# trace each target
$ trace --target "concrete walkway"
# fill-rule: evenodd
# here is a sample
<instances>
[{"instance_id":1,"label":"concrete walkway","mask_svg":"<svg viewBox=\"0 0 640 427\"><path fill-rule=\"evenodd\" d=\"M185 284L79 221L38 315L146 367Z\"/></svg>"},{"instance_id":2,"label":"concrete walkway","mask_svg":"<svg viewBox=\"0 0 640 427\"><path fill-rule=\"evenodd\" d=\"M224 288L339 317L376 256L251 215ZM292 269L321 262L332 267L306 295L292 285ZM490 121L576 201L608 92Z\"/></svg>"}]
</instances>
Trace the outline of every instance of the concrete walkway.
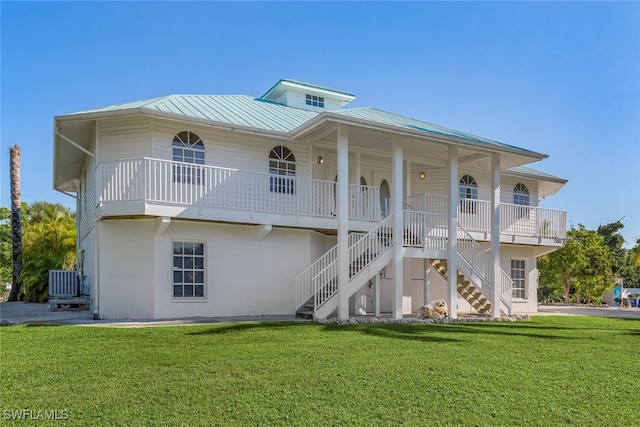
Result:
<instances>
[{"instance_id":1,"label":"concrete walkway","mask_svg":"<svg viewBox=\"0 0 640 427\"><path fill-rule=\"evenodd\" d=\"M311 322L308 320L297 318L293 315L257 316L211 317L198 317L181 319L153 320L93 320L93 315L87 310L67 310L51 311L48 304L41 304L17 302L0 302L0 324L19 324L24 323L42 325L68 325L110 327L126 327L130 328L156 326L174 326L179 325L202 324L256 321L261 322L287 321L292 322Z\"/></svg>"},{"instance_id":2,"label":"concrete walkway","mask_svg":"<svg viewBox=\"0 0 640 427\"><path fill-rule=\"evenodd\" d=\"M640 308L634 308L602 307L572 306L574 305L540 305L538 308L538 313L532 313L531 316L542 315L559 315L582 316L613 317L619 318L640 319Z\"/></svg>"},{"instance_id":3,"label":"concrete walkway","mask_svg":"<svg viewBox=\"0 0 640 427\"><path fill-rule=\"evenodd\" d=\"M263 316L208 317L199 317L182 319L160 320L93 320L92 313L86 310L50 311L48 304L28 304L21 302L0 302L0 324L18 324L23 323L49 325L71 325L109 327L126 327L131 328L155 326L166 326L254 321L259 322L285 321L296 322L309 322L311 321L297 318L293 315ZM562 315L585 316L612 317L635 319L640 319L640 308L610 308L562 305L540 305L538 313L532 313L531 316L546 315Z\"/></svg>"}]
</instances>

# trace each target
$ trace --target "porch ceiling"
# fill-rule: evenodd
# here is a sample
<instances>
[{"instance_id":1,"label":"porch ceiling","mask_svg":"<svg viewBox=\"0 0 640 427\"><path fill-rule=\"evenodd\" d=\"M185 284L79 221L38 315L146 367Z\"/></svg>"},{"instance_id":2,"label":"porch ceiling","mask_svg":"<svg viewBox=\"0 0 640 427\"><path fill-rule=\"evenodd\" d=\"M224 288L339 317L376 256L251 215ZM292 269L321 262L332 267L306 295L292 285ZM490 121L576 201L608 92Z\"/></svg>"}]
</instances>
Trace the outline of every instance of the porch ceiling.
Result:
<instances>
[{"instance_id":1,"label":"porch ceiling","mask_svg":"<svg viewBox=\"0 0 640 427\"><path fill-rule=\"evenodd\" d=\"M56 134L54 132L54 156L53 175L54 188L61 191L78 191L78 186L86 154ZM76 143L82 147L88 150L94 127L94 122L88 120L64 122L58 122L56 119L56 128L58 132Z\"/></svg>"},{"instance_id":2,"label":"porch ceiling","mask_svg":"<svg viewBox=\"0 0 640 427\"><path fill-rule=\"evenodd\" d=\"M446 140L436 140L427 136L416 136L399 134L388 131L369 128L364 126L348 125L348 138L350 147L356 147L376 151L385 156L390 155L392 151L392 138L397 135L403 147L404 156L418 162L422 161L426 164L436 164L445 165L448 160L448 145L458 145L458 158L460 164L471 164L475 167L482 168L490 168L492 151ZM304 135L308 142L322 142L328 145L334 145L337 140L337 124L332 122L326 122ZM539 158L515 153L493 150L493 152L499 152L501 157L501 168L504 169L529 163L539 160Z\"/></svg>"}]
</instances>

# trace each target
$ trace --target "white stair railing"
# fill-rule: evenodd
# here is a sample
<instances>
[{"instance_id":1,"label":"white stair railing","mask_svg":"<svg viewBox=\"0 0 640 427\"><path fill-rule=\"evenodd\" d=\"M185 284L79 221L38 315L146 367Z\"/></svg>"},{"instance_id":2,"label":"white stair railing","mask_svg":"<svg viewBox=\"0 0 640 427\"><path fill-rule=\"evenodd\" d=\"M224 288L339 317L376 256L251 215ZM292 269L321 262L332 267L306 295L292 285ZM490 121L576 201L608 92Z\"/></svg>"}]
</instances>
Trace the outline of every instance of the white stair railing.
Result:
<instances>
[{"instance_id":1,"label":"white stair railing","mask_svg":"<svg viewBox=\"0 0 640 427\"><path fill-rule=\"evenodd\" d=\"M477 275L487 282L491 283L490 279L491 275L492 259L491 254L485 251L465 228L459 225L458 228L458 251L473 269Z\"/></svg>"},{"instance_id":2,"label":"white stair railing","mask_svg":"<svg viewBox=\"0 0 640 427\"><path fill-rule=\"evenodd\" d=\"M386 249L392 246L393 242L391 231L393 216L392 214L381 222L373 229L359 239L349 247L349 282L382 255ZM336 259L324 269L312 278L315 300L315 309L321 306L331 298L338 293L338 274L337 249L336 250Z\"/></svg>"},{"instance_id":3,"label":"white stair railing","mask_svg":"<svg viewBox=\"0 0 640 427\"><path fill-rule=\"evenodd\" d=\"M421 247L425 249L440 250L446 250L448 237L447 222L447 216L440 213L425 212L409 210L404 210L404 230L403 243L405 247Z\"/></svg>"},{"instance_id":4,"label":"white stair railing","mask_svg":"<svg viewBox=\"0 0 640 427\"><path fill-rule=\"evenodd\" d=\"M315 291L314 285L314 281L318 276L331 274L332 265L334 265L337 258L337 245L329 250L294 279L296 294L296 307L300 307L308 301L313 296Z\"/></svg>"},{"instance_id":5,"label":"white stair railing","mask_svg":"<svg viewBox=\"0 0 640 427\"><path fill-rule=\"evenodd\" d=\"M391 247L393 243L392 234L392 214L381 222L373 229L349 247L350 267L350 279L357 275L377 259L387 248Z\"/></svg>"},{"instance_id":6,"label":"white stair railing","mask_svg":"<svg viewBox=\"0 0 640 427\"><path fill-rule=\"evenodd\" d=\"M337 244L294 279L296 292L296 307L302 307L310 298L314 297L314 304L316 309L337 293L338 289L338 259ZM354 277L370 265L388 248L392 245L392 237L391 232L392 216L388 216L368 233L350 233L349 237L350 279Z\"/></svg>"},{"instance_id":7,"label":"white stair railing","mask_svg":"<svg viewBox=\"0 0 640 427\"><path fill-rule=\"evenodd\" d=\"M513 280L510 277L503 269L500 269L500 285L501 293L500 298L502 306L504 306L506 314L510 316L513 313L511 312L512 304Z\"/></svg>"},{"instance_id":8,"label":"white stair railing","mask_svg":"<svg viewBox=\"0 0 640 427\"><path fill-rule=\"evenodd\" d=\"M466 261L482 282L482 293L492 301L492 303L499 304L500 309L508 315L511 315L513 281L503 269L499 269L500 278L496 286L499 286L500 292L499 301L493 301L492 298L493 279L492 275L493 267L493 261L492 254L484 250L473 237L470 233L461 226L458 226L458 252L465 262Z\"/></svg>"}]
</instances>

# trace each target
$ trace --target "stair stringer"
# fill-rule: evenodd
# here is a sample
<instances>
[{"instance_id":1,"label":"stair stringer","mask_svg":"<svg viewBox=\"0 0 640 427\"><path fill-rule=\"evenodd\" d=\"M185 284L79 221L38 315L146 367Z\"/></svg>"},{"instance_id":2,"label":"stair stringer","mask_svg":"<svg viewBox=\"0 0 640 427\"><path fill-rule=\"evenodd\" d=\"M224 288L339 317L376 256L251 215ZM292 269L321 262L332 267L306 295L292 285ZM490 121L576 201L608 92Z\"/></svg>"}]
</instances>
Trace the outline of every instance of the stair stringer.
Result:
<instances>
[{"instance_id":1,"label":"stair stringer","mask_svg":"<svg viewBox=\"0 0 640 427\"><path fill-rule=\"evenodd\" d=\"M361 271L349 280L343 291L350 297L354 294L385 267L393 258L393 246L389 246L373 261ZM314 319L323 319L329 317L333 312L337 310L338 304L338 292L326 300L323 304L316 308L314 315Z\"/></svg>"},{"instance_id":2,"label":"stair stringer","mask_svg":"<svg viewBox=\"0 0 640 427\"><path fill-rule=\"evenodd\" d=\"M469 297L463 294L459 288L463 286L458 277L457 282L457 293L461 296L473 307L480 313L485 313L489 311L493 302L492 297L492 285L478 273L473 268L465 258L458 252L457 259L458 274L464 275L464 279L469 281L481 295L480 297ZM501 296L499 299L499 305L501 313L505 315L511 315L510 305L508 300ZM443 266L445 270L435 268L446 281L448 272L448 268L446 260L439 260ZM482 298L486 299L486 303L481 301ZM503 274L507 274L501 270ZM481 306L479 310L478 304Z\"/></svg>"}]
</instances>

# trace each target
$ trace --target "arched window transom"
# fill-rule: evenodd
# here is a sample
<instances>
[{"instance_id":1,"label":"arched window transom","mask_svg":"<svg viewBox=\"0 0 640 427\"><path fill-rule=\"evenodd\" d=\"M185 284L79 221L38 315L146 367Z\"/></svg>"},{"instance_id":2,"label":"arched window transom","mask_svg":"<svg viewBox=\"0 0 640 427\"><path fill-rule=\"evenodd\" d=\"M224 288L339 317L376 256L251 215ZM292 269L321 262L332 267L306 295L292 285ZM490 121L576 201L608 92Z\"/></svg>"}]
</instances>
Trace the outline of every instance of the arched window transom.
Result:
<instances>
[{"instance_id":1,"label":"arched window transom","mask_svg":"<svg viewBox=\"0 0 640 427\"><path fill-rule=\"evenodd\" d=\"M276 146L271 151L269 155L269 174L273 175L277 175L277 177L270 177L270 191L273 192L289 194L294 194L295 190L294 185L294 180L286 177L293 177L296 173L295 157L291 150L284 146Z\"/></svg>"},{"instance_id":2,"label":"arched window transom","mask_svg":"<svg viewBox=\"0 0 640 427\"><path fill-rule=\"evenodd\" d=\"M478 199L478 189L477 184L475 180L471 175L465 175L460 179L459 186L460 199Z\"/></svg>"},{"instance_id":3,"label":"arched window transom","mask_svg":"<svg viewBox=\"0 0 640 427\"><path fill-rule=\"evenodd\" d=\"M463 213L475 214L476 210L476 202L474 202L478 197L478 189L477 184L475 180L472 176L468 175L464 175L459 182L459 188L460 208Z\"/></svg>"}]
</instances>

